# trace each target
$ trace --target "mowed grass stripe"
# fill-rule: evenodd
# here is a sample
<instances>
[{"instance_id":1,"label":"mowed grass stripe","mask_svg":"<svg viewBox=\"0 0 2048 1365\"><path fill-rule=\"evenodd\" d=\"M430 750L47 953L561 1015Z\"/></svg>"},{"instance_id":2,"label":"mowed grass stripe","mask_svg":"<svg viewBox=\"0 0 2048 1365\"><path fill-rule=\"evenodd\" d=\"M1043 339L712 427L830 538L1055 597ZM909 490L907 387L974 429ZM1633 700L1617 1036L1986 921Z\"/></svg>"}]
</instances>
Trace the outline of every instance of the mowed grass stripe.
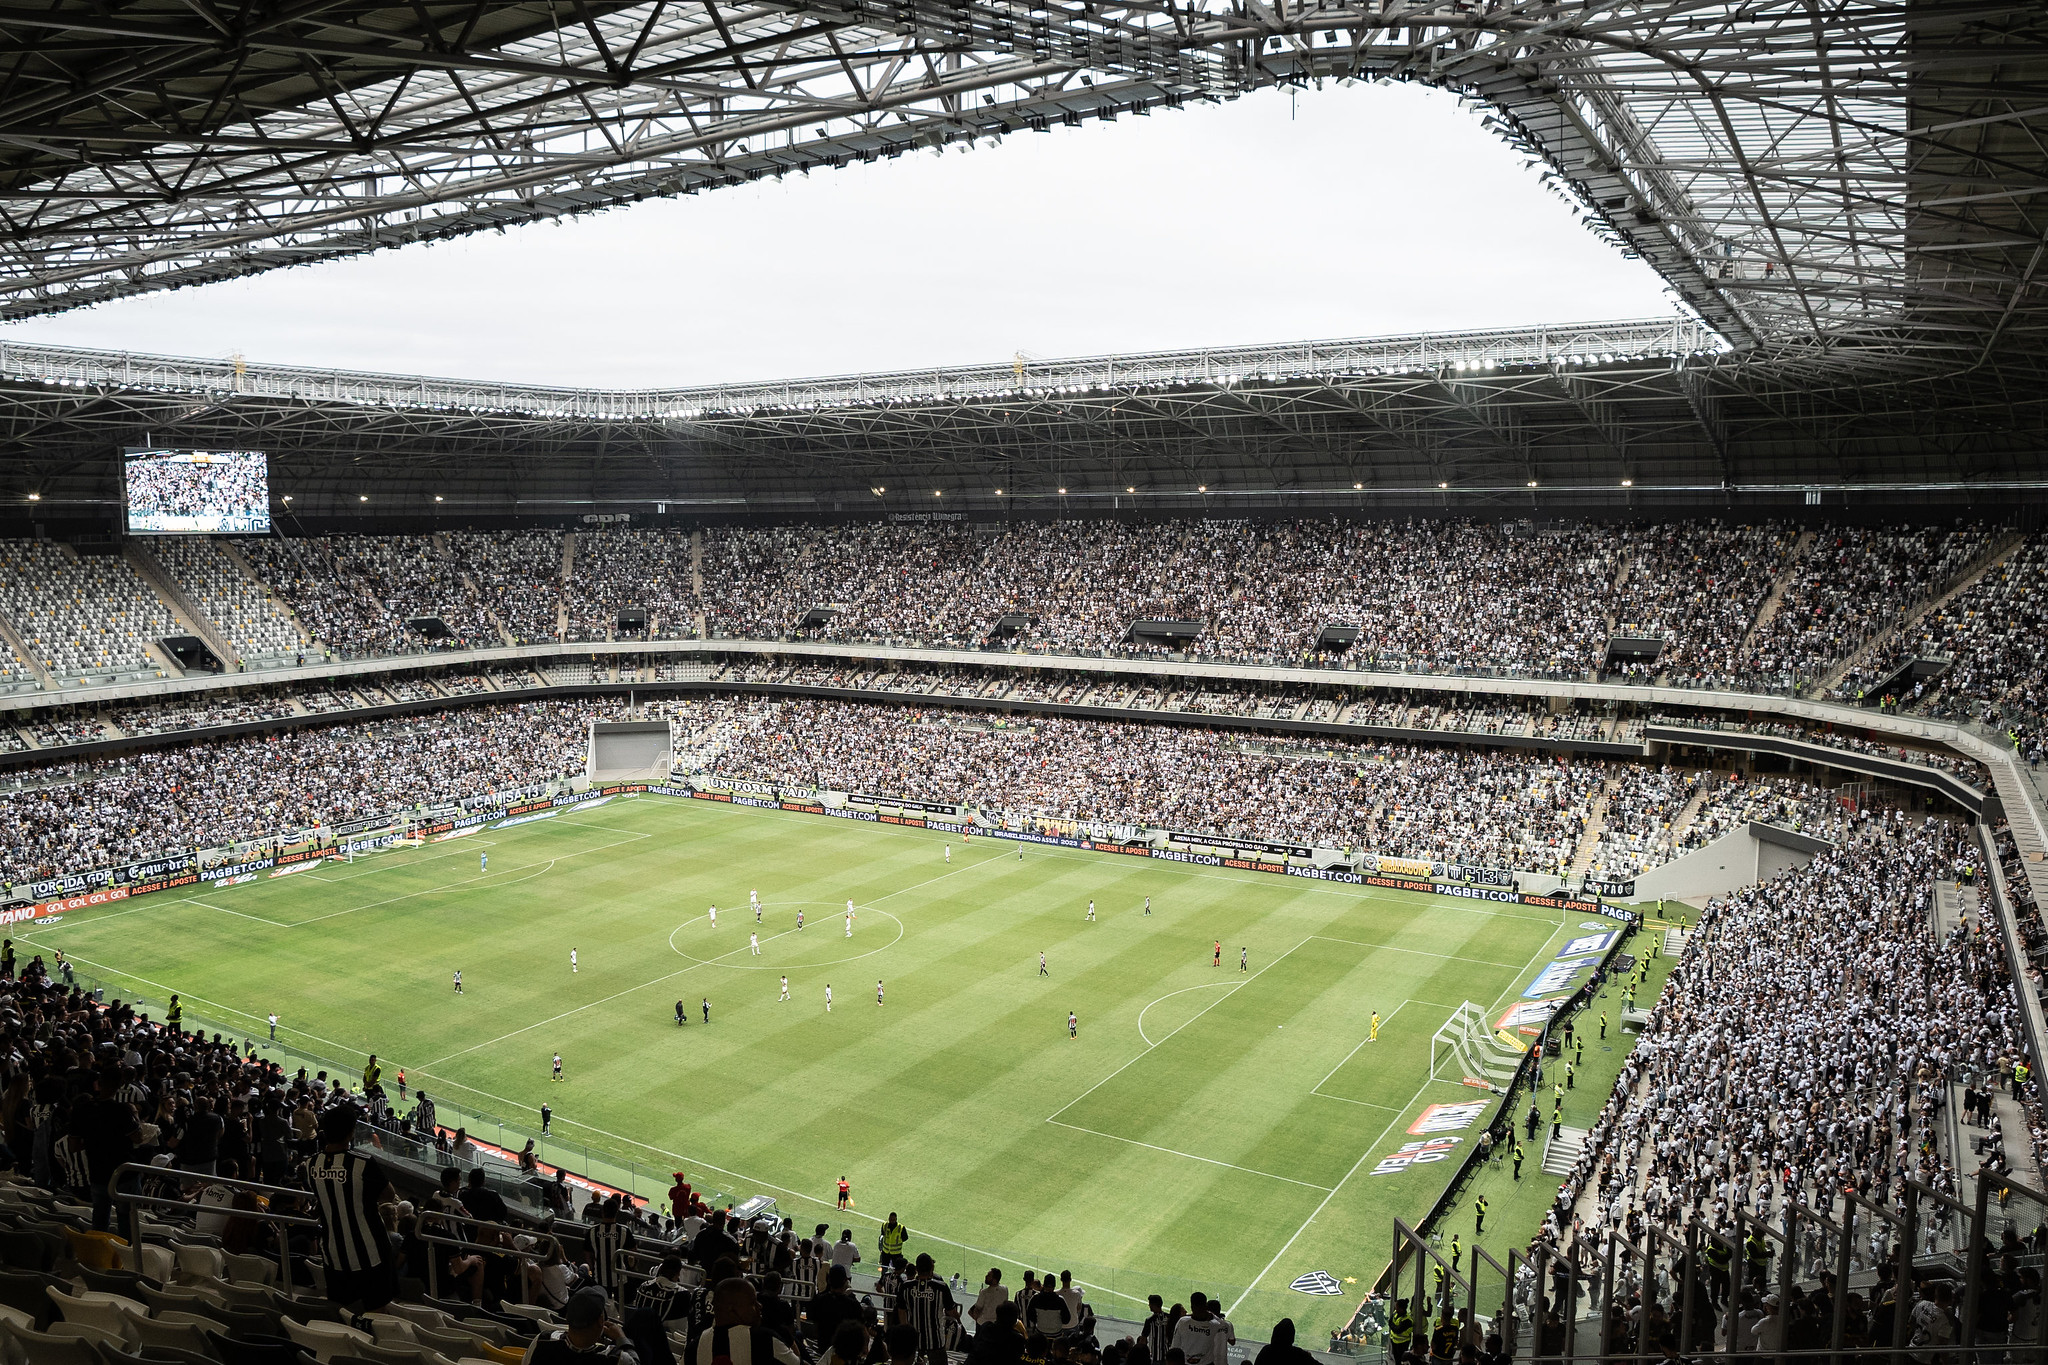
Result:
<instances>
[{"instance_id":1,"label":"mowed grass stripe","mask_svg":"<svg viewBox=\"0 0 2048 1365\"><path fill-rule=\"evenodd\" d=\"M930 832L651 797L204 895L148 914L75 916L24 938L160 984L224 1019L280 1012L286 1032L356 1064L372 1049L438 1094L515 1118L550 1103L559 1133L662 1168L722 1172L735 1190L768 1189L808 1215L847 1174L865 1215L899 1211L919 1237L1139 1292L1247 1286L1291 1239L1272 1281L1314 1267L1363 1277L1377 1269L1392 1213L1419 1214L1442 1183L1441 1168L1382 1179L1350 1174L1391 1146L1428 1097L1467 1098L1475 1091L1425 1083L1429 1038L1449 1009L1403 1001L1499 1000L1562 926L1525 906L1500 907L1031 846L953 838ZM1349 1312L1347 1301L1288 1302L1310 1332ZM749 888L764 901L761 957L747 953ZM850 896L862 910L853 940L845 940L840 912ZM1387 1023L1379 1043L1361 1047L1374 1008ZM546 1079L553 1051L564 1054L568 1080ZM1080 1040L1066 1038L1067 1010L1081 1016ZM672 1022L678 997L691 1007L688 1027ZM876 977L888 981L887 1008L874 1005ZM775 999L786 970L794 999Z\"/></svg>"}]
</instances>

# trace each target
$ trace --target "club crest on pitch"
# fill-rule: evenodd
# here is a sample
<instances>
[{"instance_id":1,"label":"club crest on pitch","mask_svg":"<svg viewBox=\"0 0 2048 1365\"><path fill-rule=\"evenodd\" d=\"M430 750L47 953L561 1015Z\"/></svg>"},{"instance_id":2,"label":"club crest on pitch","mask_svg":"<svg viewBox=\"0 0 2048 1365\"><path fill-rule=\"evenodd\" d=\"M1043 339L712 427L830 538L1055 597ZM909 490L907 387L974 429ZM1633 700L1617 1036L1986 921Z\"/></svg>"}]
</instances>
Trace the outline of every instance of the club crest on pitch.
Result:
<instances>
[{"instance_id":1,"label":"club crest on pitch","mask_svg":"<svg viewBox=\"0 0 2048 1365\"><path fill-rule=\"evenodd\" d=\"M1291 1281L1290 1288L1295 1291L1313 1295L1336 1295L1342 1292L1341 1286L1337 1278L1325 1271L1318 1270L1303 1275Z\"/></svg>"}]
</instances>

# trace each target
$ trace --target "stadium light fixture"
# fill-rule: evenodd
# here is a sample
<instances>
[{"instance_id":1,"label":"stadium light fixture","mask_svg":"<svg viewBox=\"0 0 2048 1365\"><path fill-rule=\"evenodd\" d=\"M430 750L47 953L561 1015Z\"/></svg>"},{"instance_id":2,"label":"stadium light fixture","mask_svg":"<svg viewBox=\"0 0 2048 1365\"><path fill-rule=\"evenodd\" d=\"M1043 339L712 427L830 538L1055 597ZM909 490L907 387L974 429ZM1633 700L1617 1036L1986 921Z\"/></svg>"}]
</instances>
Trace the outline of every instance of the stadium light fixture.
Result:
<instances>
[{"instance_id":1,"label":"stadium light fixture","mask_svg":"<svg viewBox=\"0 0 2048 1365\"><path fill-rule=\"evenodd\" d=\"M1527 482L1527 487L1534 489L1538 487L1538 482L1535 480L1531 480Z\"/></svg>"},{"instance_id":2,"label":"stadium light fixture","mask_svg":"<svg viewBox=\"0 0 2048 1365\"><path fill-rule=\"evenodd\" d=\"M435 495L434 500L437 504L445 501L442 495Z\"/></svg>"},{"instance_id":3,"label":"stadium light fixture","mask_svg":"<svg viewBox=\"0 0 2048 1365\"><path fill-rule=\"evenodd\" d=\"M1198 492L1204 494L1208 492L1206 484L1198 486Z\"/></svg>"},{"instance_id":4,"label":"stadium light fixture","mask_svg":"<svg viewBox=\"0 0 2048 1365\"><path fill-rule=\"evenodd\" d=\"M1438 486L1440 490L1447 490L1448 486L1448 482L1440 482Z\"/></svg>"},{"instance_id":5,"label":"stadium light fixture","mask_svg":"<svg viewBox=\"0 0 2048 1365\"><path fill-rule=\"evenodd\" d=\"M1621 480L1621 486L1625 488L1629 488L1633 486L1633 480L1630 478L1625 478Z\"/></svg>"},{"instance_id":6,"label":"stadium light fixture","mask_svg":"<svg viewBox=\"0 0 2048 1365\"><path fill-rule=\"evenodd\" d=\"M1135 494L1135 486L1127 486L1126 493Z\"/></svg>"},{"instance_id":7,"label":"stadium light fixture","mask_svg":"<svg viewBox=\"0 0 2048 1365\"><path fill-rule=\"evenodd\" d=\"M942 497L942 490L934 490L933 496L936 498Z\"/></svg>"},{"instance_id":8,"label":"stadium light fixture","mask_svg":"<svg viewBox=\"0 0 2048 1365\"><path fill-rule=\"evenodd\" d=\"M1354 490L1362 490L1363 486L1362 481L1354 482Z\"/></svg>"},{"instance_id":9,"label":"stadium light fixture","mask_svg":"<svg viewBox=\"0 0 2048 1365\"><path fill-rule=\"evenodd\" d=\"M995 496L999 497L1004 495L1004 489L998 488L994 490L995 492Z\"/></svg>"},{"instance_id":10,"label":"stadium light fixture","mask_svg":"<svg viewBox=\"0 0 2048 1365\"><path fill-rule=\"evenodd\" d=\"M1060 487L1057 492L1063 496L1067 494L1068 490L1064 487Z\"/></svg>"},{"instance_id":11,"label":"stadium light fixture","mask_svg":"<svg viewBox=\"0 0 2048 1365\"><path fill-rule=\"evenodd\" d=\"M40 493L32 491L28 493L27 500L33 502L40 501Z\"/></svg>"},{"instance_id":12,"label":"stadium light fixture","mask_svg":"<svg viewBox=\"0 0 2048 1365\"><path fill-rule=\"evenodd\" d=\"M366 494L359 494L359 502L367 503L368 499Z\"/></svg>"}]
</instances>

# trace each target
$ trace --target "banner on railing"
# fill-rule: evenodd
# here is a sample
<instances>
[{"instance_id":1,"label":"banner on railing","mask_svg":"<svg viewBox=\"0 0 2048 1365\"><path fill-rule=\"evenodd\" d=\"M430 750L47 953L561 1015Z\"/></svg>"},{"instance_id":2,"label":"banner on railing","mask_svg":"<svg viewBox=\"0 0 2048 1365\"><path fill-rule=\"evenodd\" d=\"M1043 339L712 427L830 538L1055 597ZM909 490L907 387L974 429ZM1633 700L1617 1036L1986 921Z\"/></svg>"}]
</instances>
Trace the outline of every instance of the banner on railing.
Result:
<instances>
[{"instance_id":1,"label":"banner on railing","mask_svg":"<svg viewBox=\"0 0 2048 1365\"><path fill-rule=\"evenodd\" d=\"M1168 831L1167 837L1170 841L1214 848L1226 848L1249 852L1263 852L1278 858L1290 858L1309 859L1313 851L1307 846L1183 831Z\"/></svg>"},{"instance_id":2,"label":"banner on railing","mask_svg":"<svg viewBox=\"0 0 2048 1365\"><path fill-rule=\"evenodd\" d=\"M1432 864L1432 876L1441 880L1470 882L1484 885L1513 886L1516 874L1513 869L1458 863L1439 862Z\"/></svg>"},{"instance_id":3,"label":"banner on railing","mask_svg":"<svg viewBox=\"0 0 2048 1365\"><path fill-rule=\"evenodd\" d=\"M847 801L874 807L892 807L907 811L918 811L930 814L951 815L957 813L959 806L951 803L939 803L866 793L848 793Z\"/></svg>"}]
</instances>

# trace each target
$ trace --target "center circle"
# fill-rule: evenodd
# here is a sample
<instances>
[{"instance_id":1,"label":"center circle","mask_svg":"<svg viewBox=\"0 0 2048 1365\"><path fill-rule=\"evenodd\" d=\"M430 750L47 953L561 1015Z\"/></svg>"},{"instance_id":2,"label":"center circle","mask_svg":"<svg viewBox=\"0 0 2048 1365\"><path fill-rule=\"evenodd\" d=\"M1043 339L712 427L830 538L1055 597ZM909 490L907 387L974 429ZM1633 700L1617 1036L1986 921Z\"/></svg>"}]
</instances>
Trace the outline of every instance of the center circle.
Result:
<instances>
[{"instance_id":1,"label":"center circle","mask_svg":"<svg viewBox=\"0 0 2048 1365\"><path fill-rule=\"evenodd\" d=\"M906 932L899 917L879 908L856 905L856 916L878 915L889 919L895 927L895 934L886 943L847 955L794 963L757 963L743 939L733 950L713 958L700 957L677 945L677 936L693 925L708 921L708 914L695 917L672 930L668 940L671 950L693 964L727 969L784 972L849 963L881 952L899 942ZM844 902L762 902L763 911L778 910L792 912L799 908L807 910L814 906L826 906L830 912L811 922L803 932L807 934L816 928L831 935L841 944L850 943L840 931L843 924ZM746 915L751 906L742 903L734 911L742 918L743 932L756 932ZM765 938L763 943L799 933L795 928L789 927ZM739 961L728 961L736 952Z\"/></svg>"}]
</instances>

